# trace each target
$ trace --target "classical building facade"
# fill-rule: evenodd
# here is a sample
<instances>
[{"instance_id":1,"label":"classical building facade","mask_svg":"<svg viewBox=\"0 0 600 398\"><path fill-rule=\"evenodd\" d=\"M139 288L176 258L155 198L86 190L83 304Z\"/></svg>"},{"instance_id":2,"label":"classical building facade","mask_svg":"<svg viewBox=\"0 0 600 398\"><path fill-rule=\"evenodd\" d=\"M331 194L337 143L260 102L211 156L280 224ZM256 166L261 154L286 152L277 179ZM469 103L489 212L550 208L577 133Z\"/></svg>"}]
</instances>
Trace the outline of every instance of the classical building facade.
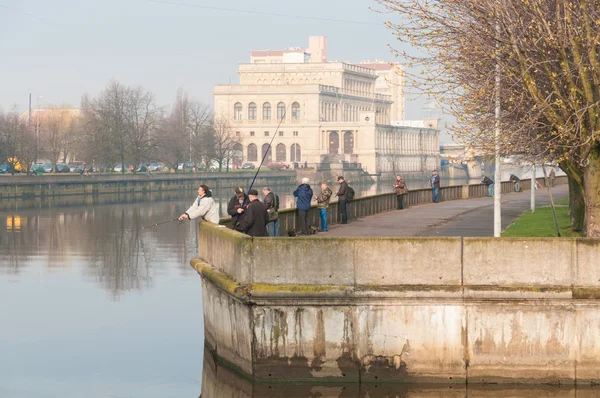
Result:
<instances>
[{"instance_id":1,"label":"classical building facade","mask_svg":"<svg viewBox=\"0 0 600 398\"><path fill-rule=\"evenodd\" d=\"M418 172L436 168L439 162L439 132L436 128L391 126L394 97L378 92L378 71L367 66L337 62L314 62L313 55L302 49L292 49L281 53L268 50L251 53L251 63L238 65L239 84L217 85L214 90L215 116L229 120L236 135L241 138L241 161L259 164L266 153L267 159L295 163L360 163L365 171L373 173ZM314 43L319 60L327 59L327 41L314 39ZM269 152L271 139L273 144Z\"/></svg>"}]
</instances>

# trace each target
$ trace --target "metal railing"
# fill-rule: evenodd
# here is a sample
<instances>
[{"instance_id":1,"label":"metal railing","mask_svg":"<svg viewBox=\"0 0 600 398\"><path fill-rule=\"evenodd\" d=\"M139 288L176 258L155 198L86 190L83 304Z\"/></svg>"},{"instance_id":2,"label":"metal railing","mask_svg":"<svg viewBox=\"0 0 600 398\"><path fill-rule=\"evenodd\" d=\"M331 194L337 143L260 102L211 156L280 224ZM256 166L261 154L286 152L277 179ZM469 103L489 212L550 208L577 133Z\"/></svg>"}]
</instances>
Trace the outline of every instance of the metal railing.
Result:
<instances>
[{"instance_id":1,"label":"metal railing","mask_svg":"<svg viewBox=\"0 0 600 398\"><path fill-rule=\"evenodd\" d=\"M347 209L349 218L353 219L365 217L396 209L397 203L397 196L393 192L356 198L348 204ZM488 187L482 184L464 185L441 187L439 194L439 201L447 201L483 197L488 196ZM281 235L286 236L288 231L296 229L297 208L279 210L279 219ZM409 191L405 200L407 204L411 206L433 202L432 192L430 188ZM331 202L328 211L328 225L338 224L342 221L337 202ZM318 207L314 204L309 211L309 225L320 226L320 217ZM502 193L514 192L514 182L502 182ZM565 175L555 178L555 185L567 184L567 179ZM528 190L530 186L530 180L521 180L521 190ZM227 224L231 222L231 217L220 219L220 224ZM543 186L543 178L537 178L538 183Z\"/></svg>"}]
</instances>

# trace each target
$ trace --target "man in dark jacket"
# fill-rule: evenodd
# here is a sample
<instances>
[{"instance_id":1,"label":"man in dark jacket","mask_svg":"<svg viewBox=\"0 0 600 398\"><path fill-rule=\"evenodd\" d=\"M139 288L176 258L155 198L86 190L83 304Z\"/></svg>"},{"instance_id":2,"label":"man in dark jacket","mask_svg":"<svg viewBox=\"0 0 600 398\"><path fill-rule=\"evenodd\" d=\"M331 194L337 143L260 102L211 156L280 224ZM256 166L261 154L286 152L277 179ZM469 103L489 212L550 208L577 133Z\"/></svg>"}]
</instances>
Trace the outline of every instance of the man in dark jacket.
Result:
<instances>
[{"instance_id":1,"label":"man in dark jacket","mask_svg":"<svg viewBox=\"0 0 600 398\"><path fill-rule=\"evenodd\" d=\"M439 199L440 179L439 175L438 175L436 170L433 170L430 182L432 189L433 201L434 203L438 203Z\"/></svg>"},{"instance_id":2,"label":"man in dark jacket","mask_svg":"<svg viewBox=\"0 0 600 398\"><path fill-rule=\"evenodd\" d=\"M307 178L302 178L302 184L293 192L293 196L297 198L297 202L296 206L298 210L298 216L297 229L301 234L305 235L309 235L308 215L311 205L311 201L313 197L313 192L309 184L308 185L309 179Z\"/></svg>"},{"instance_id":3,"label":"man in dark jacket","mask_svg":"<svg viewBox=\"0 0 600 398\"><path fill-rule=\"evenodd\" d=\"M348 185L345 181L343 176L339 176L337 180L340 185L339 189L336 195L338 198L338 207L341 214L342 224L348 224L347 205L347 199Z\"/></svg>"},{"instance_id":4,"label":"man in dark jacket","mask_svg":"<svg viewBox=\"0 0 600 398\"><path fill-rule=\"evenodd\" d=\"M494 196L494 181L489 178L488 176L484 175L482 178L482 183L487 186L488 190L488 196Z\"/></svg>"},{"instance_id":5,"label":"man in dark jacket","mask_svg":"<svg viewBox=\"0 0 600 398\"><path fill-rule=\"evenodd\" d=\"M520 192L520 178L513 174L512 173L508 179L514 183L515 192Z\"/></svg>"},{"instance_id":6,"label":"man in dark jacket","mask_svg":"<svg viewBox=\"0 0 600 398\"><path fill-rule=\"evenodd\" d=\"M279 202L279 197L271 191L270 187L264 187L262 191L264 196L263 202L267 210L269 221L267 225L267 230L270 237L280 236L279 222L278 218Z\"/></svg>"},{"instance_id":7,"label":"man in dark jacket","mask_svg":"<svg viewBox=\"0 0 600 398\"><path fill-rule=\"evenodd\" d=\"M240 230L246 234L255 237L264 237L268 236L266 225L268 221L268 217L266 208L264 204L258 200L258 191L252 188L248 193L249 203L244 212L244 216L240 222Z\"/></svg>"},{"instance_id":8,"label":"man in dark jacket","mask_svg":"<svg viewBox=\"0 0 600 398\"><path fill-rule=\"evenodd\" d=\"M245 216L244 212L249 203L249 200L242 187L237 187L235 190L235 194L229 201L227 210L228 214L232 217L232 221L231 228L239 230L239 225L241 221Z\"/></svg>"}]
</instances>

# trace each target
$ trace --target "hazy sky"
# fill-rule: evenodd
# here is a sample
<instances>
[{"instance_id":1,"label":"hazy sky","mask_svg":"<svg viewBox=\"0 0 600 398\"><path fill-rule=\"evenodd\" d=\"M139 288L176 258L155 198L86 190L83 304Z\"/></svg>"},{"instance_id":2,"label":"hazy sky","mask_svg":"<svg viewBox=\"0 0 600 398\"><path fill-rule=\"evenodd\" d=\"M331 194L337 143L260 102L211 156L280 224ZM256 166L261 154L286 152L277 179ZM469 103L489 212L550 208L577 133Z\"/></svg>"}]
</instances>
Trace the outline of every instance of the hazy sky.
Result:
<instances>
[{"instance_id":1,"label":"hazy sky","mask_svg":"<svg viewBox=\"0 0 600 398\"><path fill-rule=\"evenodd\" d=\"M42 104L68 104L79 107L81 95L86 92L93 96L99 93L110 79L114 78L127 85L141 85L155 94L159 106L173 103L178 87L183 87L190 95L212 105L212 89L215 84L237 83L236 69L239 62L248 62L251 49L280 49L295 46L307 47L309 35L323 35L329 38L329 59L354 62L375 58L394 60L387 44L398 45L391 33L380 23L395 15L382 15L369 10L376 3L368 0L149 0L0 0L0 108L8 109L17 104L22 111L27 107L28 93L32 93L34 108L37 96L43 96ZM407 119L423 118L424 99L407 103Z\"/></svg>"}]
</instances>

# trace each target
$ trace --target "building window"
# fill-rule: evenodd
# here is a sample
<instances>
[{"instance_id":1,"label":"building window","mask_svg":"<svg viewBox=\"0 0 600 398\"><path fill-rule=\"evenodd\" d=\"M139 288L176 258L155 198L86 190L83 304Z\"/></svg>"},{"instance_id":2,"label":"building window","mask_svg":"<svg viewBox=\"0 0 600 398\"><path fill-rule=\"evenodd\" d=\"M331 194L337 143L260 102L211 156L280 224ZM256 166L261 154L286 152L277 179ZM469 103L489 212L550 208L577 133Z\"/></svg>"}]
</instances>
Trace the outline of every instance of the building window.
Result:
<instances>
[{"instance_id":1,"label":"building window","mask_svg":"<svg viewBox=\"0 0 600 398\"><path fill-rule=\"evenodd\" d=\"M266 160L268 162L272 160L272 149L270 145L271 144L264 144L262 147L262 158ZM266 154L266 158L265 156Z\"/></svg>"},{"instance_id":2,"label":"building window","mask_svg":"<svg viewBox=\"0 0 600 398\"><path fill-rule=\"evenodd\" d=\"M236 136L239 136L237 137L241 136L241 132L240 131L236 131Z\"/></svg>"},{"instance_id":3,"label":"building window","mask_svg":"<svg viewBox=\"0 0 600 398\"><path fill-rule=\"evenodd\" d=\"M269 132L267 131L265 131L264 134L265 137L268 137L269 136Z\"/></svg>"},{"instance_id":4,"label":"building window","mask_svg":"<svg viewBox=\"0 0 600 398\"><path fill-rule=\"evenodd\" d=\"M277 118L278 120L282 120L285 119L286 113L286 108L284 103L280 102L277 106Z\"/></svg>"},{"instance_id":5,"label":"building window","mask_svg":"<svg viewBox=\"0 0 600 398\"><path fill-rule=\"evenodd\" d=\"M343 137L344 141L344 154L351 154L353 153L354 145L354 137L353 132L349 131L348 131L346 132L345 132Z\"/></svg>"},{"instance_id":6,"label":"building window","mask_svg":"<svg viewBox=\"0 0 600 398\"><path fill-rule=\"evenodd\" d=\"M300 120L300 107L299 103L295 102L292 105L292 119L295 120Z\"/></svg>"},{"instance_id":7,"label":"building window","mask_svg":"<svg viewBox=\"0 0 600 398\"><path fill-rule=\"evenodd\" d=\"M298 135L298 131L293 131L293 136L297 137Z\"/></svg>"},{"instance_id":8,"label":"building window","mask_svg":"<svg viewBox=\"0 0 600 398\"><path fill-rule=\"evenodd\" d=\"M247 160L253 162L257 161L257 146L254 144L249 144L247 150Z\"/></svg>"},{"instance_id":9,"label":"building window","mask_svg":"<svg viewBox=\"0 0 600 398\"><path fill-rule=\"evenodd\" d=\"M299 144L292 144L290 152L290 161L293 162L300 162L301 160L301 149Z\"/></svg>"},{"instance_id":10,"label":"building window","mask_svg":"<svg viewBox=\"0 0 600 398\"><path fill-rule=\"evenodd\" d=\"M249 104L248 109L248 120L256 120L257 118L257 111L256 104L252 102L252 103Z\"/></svg>"},{"instance_id":11,"label":"building window","mask_svg":"<svg viewBox=\"0 0 600 398\"><path fill-rule=\"evenodd\" d=\"M253 131L251 131L250 134L250 136L255 136L255 132Z\"/></svg>"},{"instance_id":12,"label":"building window","mask_svg":"<svg viewBox=\"0 0 600 398\"><path fill-rule=\"evenodd\" d=\"M271 107L270 103L264 103L263 106L263 120L271 120Z\"/></svg>"},{"instance_id":13,"label":"building window","mask_svg":"<svg viewBox=\"0 0 600 398\"><path fill-rule=\"evenodd\" d=\"M286 148L284 144L281 143L276 146L276 161L280 161L282 162L286 161Z\"/></svg>"},{"instance_id":14,"label":"building window","mask_svg":"<svg viewBox=\"0 0 600 398\"><path fill-rule=\"evenodd\" d=\"M243 116L242 112L243 112L242 104L238 102L234 106L234 119L237 120L242 120Z\"/></svg>"},{"instance_id":15,"label":"building window","mask_svg":"<svg viewBox=\"0 0 600 398\"><path fill-rule=\"evenodd\" d=\"M284 136L284 135L283 131L279 131L279 136Z\"/></svg>"}]
</instances>

